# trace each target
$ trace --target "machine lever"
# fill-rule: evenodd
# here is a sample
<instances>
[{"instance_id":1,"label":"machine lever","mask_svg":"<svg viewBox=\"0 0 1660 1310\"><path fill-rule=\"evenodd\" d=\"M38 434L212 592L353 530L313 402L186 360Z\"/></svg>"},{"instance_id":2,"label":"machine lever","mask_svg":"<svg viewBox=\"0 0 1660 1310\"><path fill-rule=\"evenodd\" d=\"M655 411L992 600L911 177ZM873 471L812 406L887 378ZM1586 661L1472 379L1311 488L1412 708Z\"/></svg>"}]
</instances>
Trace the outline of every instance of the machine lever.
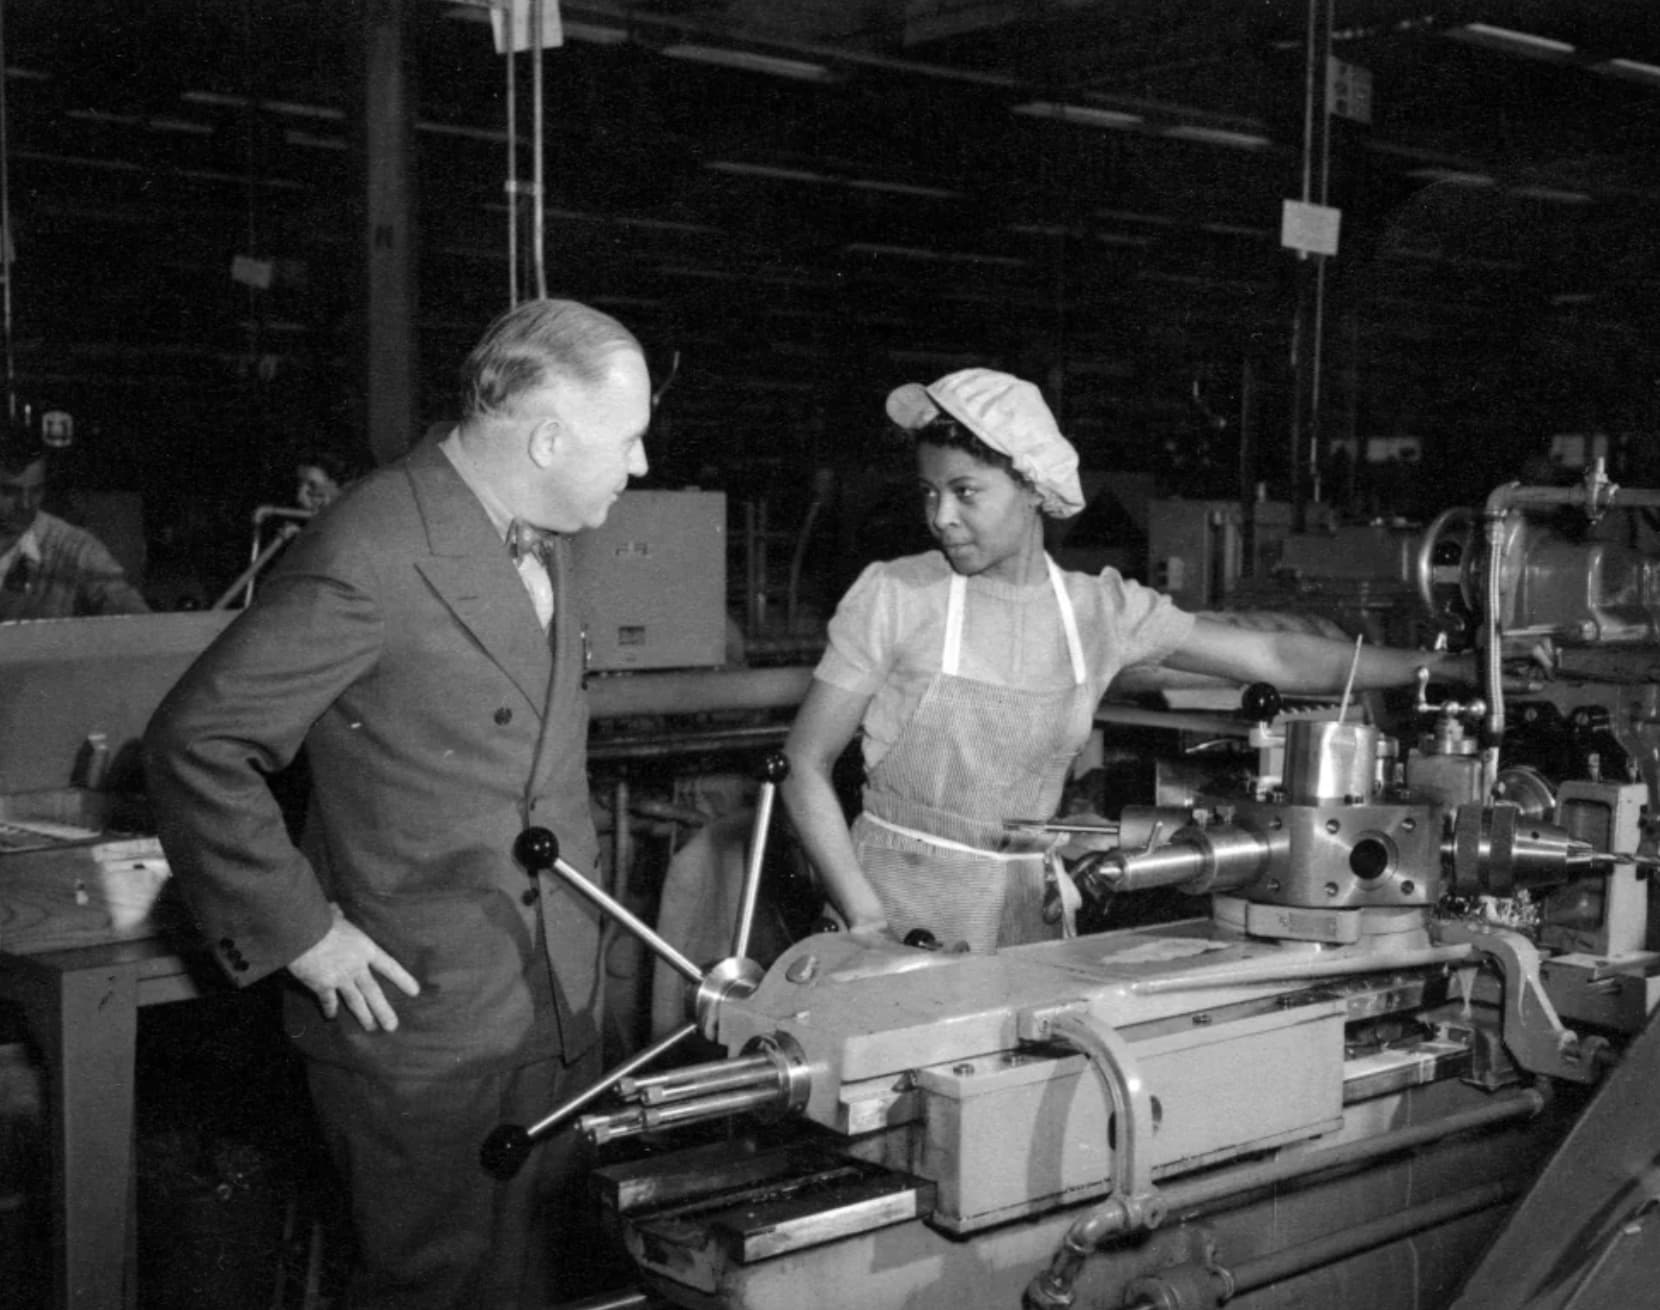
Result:
<instances>
[{"instance_id":1,"label":"machine lever","mask_svg":"<svg viewBox=\"0 0 1660 1310\"><path fill-rule=\"evenodd\" d=\"M766 758L759 773L760 783L740 905L731 954L735 959L747 958L766 845L778 784L787 778L790 770L788 759L781 753L773 753Z\"/></svg>"},{"instance_id":2,"label":"machine lever","mask_svg":"<svg viewBox=\"0 0 1660 1310\"><path fill-rule=\"evenodd\" d=\"M513 1178L522 1166L534 1142L547 1135L578 1110L640 1069L651 1063L694 1032L696 1025L688 1023L636 1055L587 1088L573 1096L528 1128L511 1124L498 1125L487 1137L481 1148L480 1159L486 1172L501 1180Z\"/></svg>"},{"instance_id":3,"label":"machine lever","mask_svg":"<svg viewBox=\"0 0 1660 1310\"><path fill-rule=\"evenodd\" d=\"M531 873L557 873L570 887L616 919L668 964L691 982L702 983L705 972L613 897L581 875L579 871L560 858L558 839L549 829L533 826L523 831L515 842L514 854Z\"/></svg>"},{"instance_id":4,"label":"machine lever","mask_svg":"<svg viewBox=\"0 0 1660 1310\"><path fill-rule=\"evenodd\" d=\"M761 788L735 933L733 955L704 971L624 906L560 857L558 837L549 829L537 826L525 828L514 842L513 855L532 877L557 873L568 886L614 918L669 965L697 987L692 1001L698 1017L629 1059L528 1127L503 1123L492 1130L481 1147L480 1160L485 1171L502 1180L516 1175L534 1143L551 1132L578 1110L701 1029L712 1037L718 1002L728 995L750 993L760 981L761 970L746 957L776 787L788 774L788 760L780 753L767 758L761 772Z\"/></svg>"}]
</instances>

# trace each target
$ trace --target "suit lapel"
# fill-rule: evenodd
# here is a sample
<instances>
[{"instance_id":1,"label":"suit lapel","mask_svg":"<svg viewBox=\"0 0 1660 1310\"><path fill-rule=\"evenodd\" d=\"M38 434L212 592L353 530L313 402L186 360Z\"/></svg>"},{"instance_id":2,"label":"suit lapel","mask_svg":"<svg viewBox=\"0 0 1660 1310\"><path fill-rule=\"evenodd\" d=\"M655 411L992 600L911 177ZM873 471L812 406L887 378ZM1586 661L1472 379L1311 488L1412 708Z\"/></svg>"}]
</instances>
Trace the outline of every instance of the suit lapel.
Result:
<instances>
[{"instance_id":1,"label":"suit lapel","mask_svg":"<svg viewBox=\"0 0 1660 1310\"><path fill-rule=\"evenodd\" d=\"M406 467L426 529L431 556L415 563L434 591L487 654L514 682L540 716L545 708L553 658L529 598L485 510L435 442L425 442L411 453Z\"/></svg>"}]
</instances>

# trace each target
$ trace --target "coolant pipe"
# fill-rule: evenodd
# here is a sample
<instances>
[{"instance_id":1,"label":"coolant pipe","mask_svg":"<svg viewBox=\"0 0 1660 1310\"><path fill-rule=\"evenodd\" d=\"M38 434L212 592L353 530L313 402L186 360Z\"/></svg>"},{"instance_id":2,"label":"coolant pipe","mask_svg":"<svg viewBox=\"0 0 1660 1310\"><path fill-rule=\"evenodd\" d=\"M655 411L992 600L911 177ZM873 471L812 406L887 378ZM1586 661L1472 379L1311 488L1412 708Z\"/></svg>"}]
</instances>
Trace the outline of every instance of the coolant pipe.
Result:
<instances>
[{"instance_id":1,"label":"coolant pipe","mask_svg":"<svg viewBox=\"0 0 1660 1310\"><path fill-rule=\"evenodd\" d=\"M1465 1217L1511 1203L1524 1189L1523 1181L1515 1180L1472 1187L1456 1194L1422 1203L1232 1267L1178 1265L1137 1280L1130 1290L1135 1299L1125 1303L1124 1310L1164 1310L1178 1304L1186 1310L1217 1307L1243 1293L1285 1282L1395 1241L1402 1240ZM1193 1299L1195 1294L1204 1297L1203 1303Z\"/></svg>"},{"instance_id":2,"label":"coolant pipe","mask_svg":"<svg viewBox=\"0 0 1660 1310\"><path fill-rule=\"evenodd\" d=\"M1465 1131L1539 1115L1549 1100L1542 1090L1531 1088L1425 1124L1323 1150L1285 1154L1265 1162L1251 1164L1164 1186L1160 1192L1169 1212L1187 1218L1201 1208L1266 1187L1413 1149ZM1070 1226L1048 1268L1032 1280L1022 1298L1023 1310L1061 1310L1074 1304L1076 1277L1086 1258L1109 1240L1131 1229L1131 1217L1116 1197L1086 1213Z\"/></svg>"}]
</instances>

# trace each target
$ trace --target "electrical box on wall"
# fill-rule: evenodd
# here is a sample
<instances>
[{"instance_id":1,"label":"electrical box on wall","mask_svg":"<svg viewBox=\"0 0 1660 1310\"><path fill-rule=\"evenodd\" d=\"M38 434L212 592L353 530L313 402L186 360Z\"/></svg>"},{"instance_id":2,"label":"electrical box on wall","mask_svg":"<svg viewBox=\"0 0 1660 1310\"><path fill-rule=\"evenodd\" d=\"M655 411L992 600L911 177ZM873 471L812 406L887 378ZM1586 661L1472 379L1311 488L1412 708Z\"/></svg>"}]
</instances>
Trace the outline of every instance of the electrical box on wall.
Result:
<instances>
[{"instance_id":1,"label":"electrical box on wall","mask_svg":"<svg viewBox=\"0 0 1660 1310\"><path fill-rule=\"evenodd\" d=\"M588 666L592 672L719 666L726 662L726 498L723 492L634 490L623 493L600 528L584 531L573 537L573 551L587 634Z\"/></svg>"}]
</instances>

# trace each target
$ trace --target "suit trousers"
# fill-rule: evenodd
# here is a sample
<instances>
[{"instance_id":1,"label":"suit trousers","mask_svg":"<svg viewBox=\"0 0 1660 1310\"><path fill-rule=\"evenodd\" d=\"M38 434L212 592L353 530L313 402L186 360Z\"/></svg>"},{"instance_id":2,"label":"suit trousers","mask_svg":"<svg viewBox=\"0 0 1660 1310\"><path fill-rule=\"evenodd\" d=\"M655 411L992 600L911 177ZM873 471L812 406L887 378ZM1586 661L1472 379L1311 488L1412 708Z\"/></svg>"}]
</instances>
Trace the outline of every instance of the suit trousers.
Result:
<instances>
[{"instance_id":1,"label":"suit trousers","mask_svg":"<svg viewBox=\"0 0 1660 1310\"><path fill-rule=\"evenodd\" d=\"M604 1274L597 1209L585 1186L589 1152L570 1126L537 1143L517 1176L505 1181L490 1177L480 1164L480 1147L490 1131L503 1122L528 1126L602 1074L598 1047L569 1067L556 1057L501 1072L414 1079L309 1061L307 1078L326 1144L347 1187L354 1250L345 1305L351 1310L531 1310L597 1290L595 1280Z\"/></svg>"}]
</instances>

